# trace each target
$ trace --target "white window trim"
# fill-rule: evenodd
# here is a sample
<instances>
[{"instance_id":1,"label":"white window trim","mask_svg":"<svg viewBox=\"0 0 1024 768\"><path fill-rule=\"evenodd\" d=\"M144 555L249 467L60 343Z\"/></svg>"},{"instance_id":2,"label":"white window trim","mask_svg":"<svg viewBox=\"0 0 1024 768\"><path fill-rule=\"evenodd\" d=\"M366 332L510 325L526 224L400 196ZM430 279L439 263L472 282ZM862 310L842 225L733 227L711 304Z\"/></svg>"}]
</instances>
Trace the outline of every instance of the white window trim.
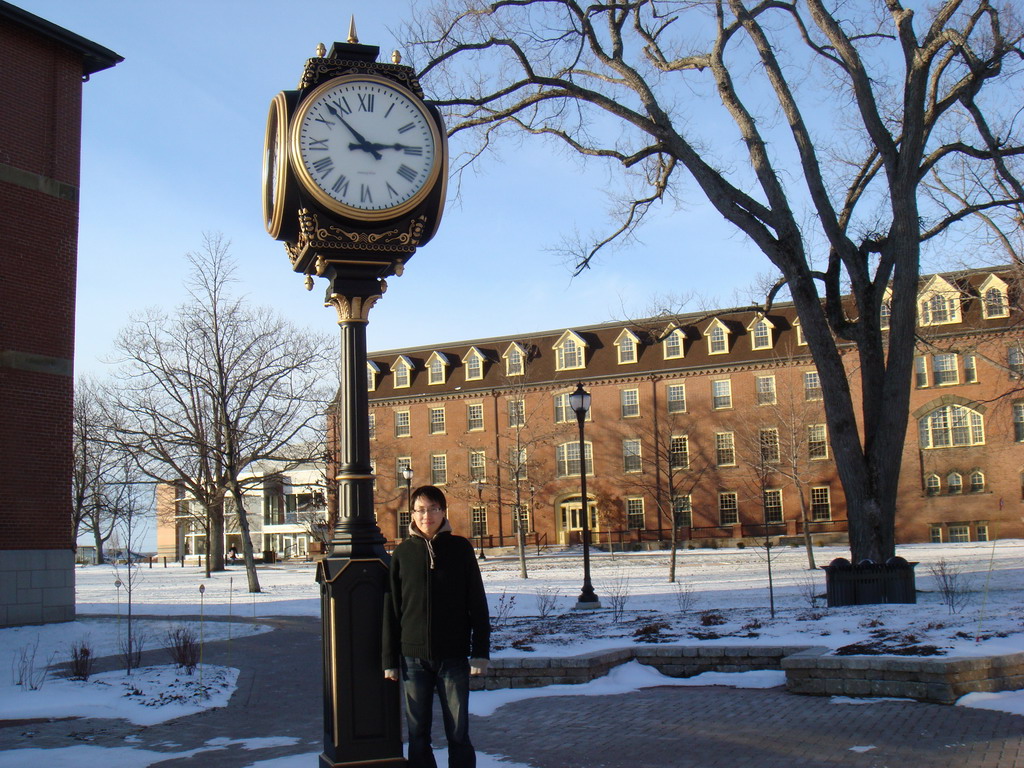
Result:
<instances>
[{"instance_id":1,"label":"white window trim","mask_svg":"<svg viewBox=\"0 0 1024 768\"><path fill-rule=\"evenodd\" d=\"M640 338L634 333L628 329L624 329L614 341L614 345L617 349L617 360L619 365L636 364L639 359ZM624 350L632 349L632 359L624 359Z\"/></svg>"},{"instance_id":2,"label":"white window trim","mask_svg":"<svg viewBox=\"0 0 1024 768\"><path fill-rule=\"evenodd\" d=\"M715 317L709 325L704 334L707 340L708 350L709 355L729 354L730 350L730 338L731 332L727 325ZM714 350L714 332L720 329L724 336L724 349Z\"/></svg>"},{"instance_id":3,"label":"white window trim","mask_svg":"<svg viewBox=\"0 0 1024 768\"><path fill-rule=\"evenodd\" d=\"M585 340L572 330L568 330L563 333L552 347L555 354L556 370L560 371L567 370L580 370L586 368L586 351L588 346ZM570 341L578 348L579 364L570 366L564 365L563 344Z\"/></svg>"}]
</instances>

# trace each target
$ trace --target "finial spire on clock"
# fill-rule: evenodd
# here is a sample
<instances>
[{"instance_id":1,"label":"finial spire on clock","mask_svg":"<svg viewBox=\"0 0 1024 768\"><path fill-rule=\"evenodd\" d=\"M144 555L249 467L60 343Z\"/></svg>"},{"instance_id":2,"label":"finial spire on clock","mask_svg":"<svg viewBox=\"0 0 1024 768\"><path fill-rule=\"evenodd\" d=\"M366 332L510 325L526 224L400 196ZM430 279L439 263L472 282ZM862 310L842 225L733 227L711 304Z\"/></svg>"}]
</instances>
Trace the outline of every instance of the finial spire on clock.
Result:
<instances>
[{"instance_id":1,"label":"finial spire on clock","mask_svg":"<svg viewBox=\"0 0 1024 768\"><path fill-rule=\"evenodd\" d=\"M354 17L354 13L350 18L350 23L347 42L350 44L358 44L359 42L357 35L356 27Z\"/></svg>"}]
</instances>

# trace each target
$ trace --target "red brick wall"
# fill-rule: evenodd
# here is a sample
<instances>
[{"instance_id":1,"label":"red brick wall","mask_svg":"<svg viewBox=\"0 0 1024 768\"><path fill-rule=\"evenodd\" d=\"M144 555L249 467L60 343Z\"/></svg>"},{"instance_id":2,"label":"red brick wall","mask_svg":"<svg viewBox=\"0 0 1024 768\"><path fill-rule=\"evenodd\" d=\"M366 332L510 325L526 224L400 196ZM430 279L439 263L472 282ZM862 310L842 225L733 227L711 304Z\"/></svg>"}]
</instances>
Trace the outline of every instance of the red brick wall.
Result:
<instances>
[{"instance_id":1,"label":"red brick wall","mask_svg":"<svg viewBox=\"0 0 1024 768\"><path fill-rule=\"evenodd\" d=\"M81 121L82 63L78 55L25 29L0 20L0 163L66 185L64 198L0 180L0 352L69 361L73 358L75 297ZM70 499L72 376L22 369L8 365L0 366L0 549L64 549L72 547Z\"/></svg>"}]
</instances>

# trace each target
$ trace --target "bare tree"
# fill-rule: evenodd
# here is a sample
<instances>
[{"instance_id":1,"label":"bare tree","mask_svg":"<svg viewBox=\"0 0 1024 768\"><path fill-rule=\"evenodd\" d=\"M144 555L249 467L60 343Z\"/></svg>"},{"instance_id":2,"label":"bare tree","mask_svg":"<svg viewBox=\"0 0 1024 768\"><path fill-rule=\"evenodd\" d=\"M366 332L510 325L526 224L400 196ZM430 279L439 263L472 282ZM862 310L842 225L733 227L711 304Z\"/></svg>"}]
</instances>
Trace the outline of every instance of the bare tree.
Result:
<instances>
[{"instance_id":1,"label":"bare tree","mask_svg":"<svg viewBox=\"0 0 1024 768\"><path fill-rule=\"evenodd\" d=\"M822 0L795 2L620 0L590 6L574 0L452 0L421 16L423 27L407 31L413 55L426 58L419 75L447 115L451 135L475 129L481 141L466 154L477 157L503 133L518 132L545 137L578 154L621 168L626 192L611 230L577 249L577 272L587 267L600 248L631 234L658 203L701 197L766 255L779 277L765 304L785 289L794 303L821 379L830 438L847 503L853 559L884 560L894 553L895 500L907 423L922 249L978 213L996 213L1024 200L1020 161L1023 152L1019 114L1021 31L1010 1L946 0L919 12L895 0L829 6ZM856 404L839 349L851 343L859 354L860 401ZM922 183L966 167L956 196ZM890 329L881 329L880 307L891 287Z\"/></svg>"},{"instance_id":2,"label":"bare tree","mask_svg":"<svg viewBox=\"0 0 1024 768\"><path fill-rule=\"evenodd\" d=\"M331 380L336 358L332 344L325 336L298 329L268 308L255 307L231 293L236 267L229 253L229 243L218 235L206 235L201 250L186 255L193 269L186 285L190 299L170 314L156 309L132 320L115 341L120 356L117 386L111 389L119 442L136 456L142 469L155 479L181 483L205 511L209 568L223 569L224 498L231 495L241 537L250 593L260 591L245 505L243 472L253 463L267 458L299 463L316 456L295 456L287 447L310 443L311 435L319 430L331 391L323 384Z\"/></svg>"}]
</instances>

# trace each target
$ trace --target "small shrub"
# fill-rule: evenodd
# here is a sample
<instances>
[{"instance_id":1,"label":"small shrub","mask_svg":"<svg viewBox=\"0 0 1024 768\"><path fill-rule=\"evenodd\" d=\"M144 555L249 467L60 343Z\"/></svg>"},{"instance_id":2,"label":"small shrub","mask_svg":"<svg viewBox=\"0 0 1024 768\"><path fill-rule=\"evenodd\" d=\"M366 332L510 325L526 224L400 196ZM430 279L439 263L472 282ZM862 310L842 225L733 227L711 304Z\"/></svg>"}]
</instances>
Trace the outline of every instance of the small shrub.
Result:
<instances>
[{"instance_id":1,"label":"small shrub","mask_svg":"<svg viewBox=\"0 0 1024 768\"><path fill-rule=\"evenodd\" d=\"M93 671L95 660L95 654L87 638L83 638L76 641L71 645L69 666L70 678L74 680L88 681Z\"/></svg>"},{"instance_id":2,"label":"small shrub","mask_svg":"<svg viewBox=\"0 0 1024 768\"><path fill-rule=\"evenodd\" d=\"M138 631L132 631L124 635L119 641L119 654L122 662L128 670L137 669L141 664L141 660L144 650L146 639L145 634Z\"/></svg>"},{"instance_id":3,"label":"small shrub","mask_svg":"<svg viewBox=\"0 0 1024 768\"><path fill-rule=\"evenodd\" d=\"M503 590L499 599L491 616L491 620L492 628L499 629L505 626L509 621L513 611L516 599L516 595L508 595L506 590Z\"/></svg>"},{"instance_id":4,"label":"small shrub","mask_svg":"<svg viewBox=\"0 0 1024 768\"><path fill-rule=\"evenodd\" d=\"M763 625L760 621L756 619L752 619L752 620L743 625L741 629L749 631L752 630L761 629Z\"/></svg>"},{"instance_id":5,"label":"small shrub","mask_svg":"<svg viewBox=\"0 0 1024 768\"><path fill-rule=\"evenodd\" d=\"M621 622L630 594L629 577L620 573L614 582L611 583L605 590L607 597L607 603L612 613L612 618L615 623Z\"/></svg>"},{"instance_id":6,"label":"small shrub","mask_svg":"<svg viewBox=\"0 0 1024 768\"><path fill-rule=\"evenodd\" d=\"M544 619L548 618L553 612L557 604L557 601L560 596L558 589L550 585L545 585L539 589L536 595L536 601L539 618Z\"/></svg>"},{"instance_id":7,"label":"small shrub","mask_svg":"<svg viewBox=\"0 0 1024 768\"><path fill-rule=\"evenodd\" d=\"M702 626L716 626L723 625L728 622L724 615L714 610L710 610L704 611L700 614L700 622Z\"/></svg>"},{"instance_id":8,"label":"small shrub","mask_svg":"<svg viewBox=\"0 0 1024 768\"><path fill-rule=\"evenodd\" d=\"M664 631L670 629L670 625L665 622L654 622L640 627L634 632L634 636L639 642L652 643L659 643L667 641L661 634Z\"/></svg>"},{"instance_id":9,"label":"small shrub","mask_svg":"<svg viewBox=\"0 0 1024 768\"><path fill-rule=\"evenodd\" d=\"M963 572L963 566L958 563L952 563L943 558L928 568L937 584L943 602L951 615L959 613L971 601L971 581Z\"/></svg>"},{"instance_id":10,"label":"small shrub","mask_svg":"<svg viewBox=\"0 0 1024 768\"><path fill-rule=\"evenodd\" d=\"M866 628L873 628L880 627L884 626L884 622L877 618L873 618L871 619L867 619L861 622L859 626Z\"/></svg>"},{"instance_id":11,"label":"small shrub","mask_svg":"<svg viewBox=\"0 0 1024 768\"><path fill-rule=\"evenodd\" d=\"M194 671L199 662L200 654L200 645L195 630L186 626L180 626L168 630L165 636L166 649L174 663L191 675Z\"/></svg>"},{"instance_id":12,"label":"small shrub","mask_svg":"<svg viewBox=\"0 0 1024 768\"><path fill-rule=\"evenodd\" d=\"M686 613L692 609L696 601L696 597L691 584L686 584L675 581L674 585L677 607L680 613Z\"/></svg>"},{"instance_id":13,"label":"small shrub","mask_svg":"<svg viewBox=\"0 0 1024 768\"><path fill-rule=\"evenodd\" d=\"M46 680L55 655L53 653L45 665L37 666L36 659L40 640L37 634L35 641L18 649L16 656L12 664L12 671L13 683L28 690L38 690L42 688Z\"/></svg>"}]
</instances>

